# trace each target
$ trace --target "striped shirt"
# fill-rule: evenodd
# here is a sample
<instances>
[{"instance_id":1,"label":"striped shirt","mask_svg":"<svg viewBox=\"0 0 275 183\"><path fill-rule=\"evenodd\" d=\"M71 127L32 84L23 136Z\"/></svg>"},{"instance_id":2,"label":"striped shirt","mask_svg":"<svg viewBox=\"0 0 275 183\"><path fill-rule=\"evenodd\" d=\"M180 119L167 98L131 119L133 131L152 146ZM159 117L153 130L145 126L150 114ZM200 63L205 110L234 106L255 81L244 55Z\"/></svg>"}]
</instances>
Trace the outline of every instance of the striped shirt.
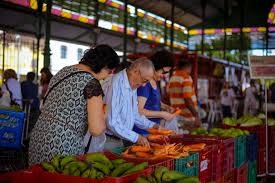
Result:
<instances>
[{"instance_id":1,"label":"striped shirt","mask_svg":"<svg viewBox=\"0 0 275 183\"><path fill-rule=\"evenodd\" d=\"M169 85L169 89L170 103L172 107L181 109L182 110L181 115L188 120L193 121L194 117L192 113L187 107L185 104L185 100L183 99L190 98L192 99L195 109L197 109L197 98L195 92L194 86L193 85L193 81L190 75L187 73L183 71L175 71L175 72L171 78L170 81Z\"/></svg>"},{"instance_id":2,"label":"striped shirt","mask_svg":"<svg viewBox=\"0 0 275 183\"><path fill-rule=\"evenodd\" d=\"M108 107L107 122L107 126L108 130L115 135L119 137L135 143L138 139L139 134L133 131L134 125L142 129L146 129L152 127L155 123L149 120L144 116L140 115L138 111L137 90L133 90L130 86L126 70L124 70L113 76L103 83L103 88L105 96L105 101Z\"/></svg>"}]
</instances>

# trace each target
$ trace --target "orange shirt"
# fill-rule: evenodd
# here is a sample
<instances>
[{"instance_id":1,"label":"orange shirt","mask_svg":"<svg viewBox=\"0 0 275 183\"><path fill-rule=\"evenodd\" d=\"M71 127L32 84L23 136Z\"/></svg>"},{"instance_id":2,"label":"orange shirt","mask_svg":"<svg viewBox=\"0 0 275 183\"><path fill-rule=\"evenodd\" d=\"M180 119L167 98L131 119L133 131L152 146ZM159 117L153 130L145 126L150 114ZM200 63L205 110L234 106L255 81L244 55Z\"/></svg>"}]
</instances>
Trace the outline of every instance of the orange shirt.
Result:
<instances>
[{"instance_id":1,"label":"orange shirt","mask_svg":"<svg viewBox=\"0 0 275 183\"><path fill-rule=\"evenodd\" d=\"M190 120L194 120L194 117L190 110L186 107L184 99L189 98L191 98L193 102L195 109L197 109L197 99L194 88L193 83L192 77L187 73L183 71L175 71L175 72L171 78L170 81L169 85L169 89L170 103L172 107L181 109L182 111L181 115L185 118L189 119Z\"/></svg>"}]
</instances>

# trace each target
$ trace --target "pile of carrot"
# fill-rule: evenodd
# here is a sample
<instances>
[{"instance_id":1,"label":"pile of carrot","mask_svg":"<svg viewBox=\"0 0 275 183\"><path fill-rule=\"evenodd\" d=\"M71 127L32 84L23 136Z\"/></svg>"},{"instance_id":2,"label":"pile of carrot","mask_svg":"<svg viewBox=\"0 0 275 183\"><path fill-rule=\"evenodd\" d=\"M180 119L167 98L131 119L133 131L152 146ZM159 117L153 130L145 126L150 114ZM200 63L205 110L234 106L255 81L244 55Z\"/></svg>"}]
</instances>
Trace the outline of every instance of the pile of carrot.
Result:
<instances>
[{"instance_id":1,"label":"pile of carrot","mask_svg":"<svg viewBox=\"0 0 275 183\"><path fill-rule=\"evenodd\" d=\"M150 143L150 147L146 146L134 145L126 149L122 154L125 157L136 158L157 159L171 158L176 159L188 156L190 151L194 152L195 151L199 151L205 148L205 144L203 143L188 145L185 146L181 144L172 143L174 144L164 144L162 145L154 143Z\"/></svg>"}]
</instances>

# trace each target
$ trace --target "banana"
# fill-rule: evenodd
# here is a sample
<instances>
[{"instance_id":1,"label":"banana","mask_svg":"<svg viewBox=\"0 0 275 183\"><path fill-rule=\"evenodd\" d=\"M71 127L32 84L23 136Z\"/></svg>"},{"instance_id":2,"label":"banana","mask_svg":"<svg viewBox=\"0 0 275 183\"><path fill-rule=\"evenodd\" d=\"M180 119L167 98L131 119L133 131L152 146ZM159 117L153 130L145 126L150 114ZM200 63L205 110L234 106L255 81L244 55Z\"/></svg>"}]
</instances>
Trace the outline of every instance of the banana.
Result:
<instances>
[{"instance_id":1,"label":"banana","mask_svg":"<svg viewBox=\"0 0 275 183\"><path fill-rule=\"evenodd\" d=\"M148 175L147 178L147 180L151 183L157 183L157 182L156 178L152 175Z\"/></svg>"},{"instance_id":2,"label":"banana","mask_svg":"<svg viewBox=\"0 0 275 183\"><path fill-rule=\"evenodd\" d=\"M154 174L156 178L157 182L157 183L161 183L162 181L162 177L164 173L170 171L165 167L164 167L160 166L162 167L157 167L155 170Z\"/></svg>"},{"instance_id":3,"label":"banana","mask_svg":"<svg viewBox=\"0 0 275 183\"><path fill-rule=\"evenodd\" d=\"M61 169L63 169L65 165L69 163L70 162L74 161L77 159L73 156L68 156L64 158L63 158L60 163Z\"/></svg>"},{"instance_id":4,"label":"banana","mask_svg":"<svg viewBox=\"0 0 275 183\"><path fill-rule=\"evenodd\" d=\"M104 154L100 153L90 153L92 154L87 154L86 158L85 160L89 163L98 162L105 165L109 167L109 169L113 169L114 168L112 163Z\"/></svg>"},{"instance_id":5,"label":"banana","mask_svg":"<svg viewBox=\"0 0 275 183\"><path fill-rule=\"evenodd\" d=\"M194 176L188 177L190 176L183 178L177 180L176 183L187 183L185 182L192 183L200 183L199 179L197 178L199 177L192 177Z\"/></svg>"},{"instance_id":6,"label":"banana","mask_svg":"<svg viewBox=\"0 0 275 183\"><path fill-rule=\"evenodd\" d=\"M144 163L141 163L137 165L136 165L133 167L129 169L125 172L124 171L123 175L127 175L138 171L144 170L148 165L148 163L146 162L142 162Z\"/></svg>"},{"instance_id":7,"label":"banana","mask_svg":"<svg viewBox=\"0 0 275 183\"><path fill-rule=\"evenodd\" d=\"M65 157L61 155L56 155L52 160L51 162L54 167L55 167L57 171L61 171L61 169L60 164L61 160Z\"/></svg>"},{"instance_id":8,"label":"banana","mask_svg":"<svg viewBox=\"0 0 275 183\"><path fill-rule=\"evenodd\" d=\"M110 174L110 170L109 167L104 164L102 164L98 162L95 162L91 165L98 170L99 170L105 174L105 175L109 175Z\"/></svg>"},{"instance_id":9,"label":"banana","mask_svg":"<svg viewBox=\"0 0 275 183\"><path fill-rule=\"evenodd\" d=\"M81 171L77 168L80 168L76 165L78 164L73 164L75 165L71 165L69 168L70 175L74 175L74 172L78 171L77 170Z\"/></svg>"},{"instance_id":10,"label":"banana","mask_svg":"<svg viewBox=\"0 0 275 183\"><path fill-rule=\"evenodd\" d=\"M92 170L88 169L84 171L81 175L81 177L88 178L90 174L90 171Z\"/></svg>"},{"instance_id":11,"label":"banana","mask_svg":"<svg viewBox=\"0 0 275 183\"><path fill-rule=\"evenodd\" d=\"M97 174L97 171L93 168L91 168L90 171L89 178L96 178Z\"/></svg>"},{"instance_id":12,"label":"banana","mask_svg":"<svg viewBox=\"0 0 275 183\"><path fill-rule=\"evenodd\" d=\"M70 168L67 168L65 169L61 172L65 175L69 175L70 174L69 169Z\"/></svg>"},{"instance_id":13,"label":"banana","mask_svg":"<svg viewBox=\"0 0 275 183\"><path fill-rule=\"evenodd\" d=\"M64 168L65 169L69 169L69 168L74 166L78 166L78 162L77 161L74 161L67 163Z\"/></svg>"},{"instance_id":14,"label":"banana","mask_svg":"<svg viewBox=\"0 0 275 183\"><path fill-rule=\"evenodd\" d=\"M127 162L123 159L116 159L111 161L114 167L116 167L121 164Z\"/></svg>"},{"instance_id":15,"label":"banana","mask_svg":"<svg viewBox=\"0 0 275 183\"><path fill-rule=\"evenodd\" d=\"M71 175L76 176L80 176L81 173L79 169L76 169L74 173Z\"/></svg>"},{"instance_id":16,"label":"banana","mask_svg":"<svg viewBox=\"0 0 275 183\"><path fill-rule=\"evenodd\" d=\"M124 164L120 164L116 169L115 168L111 174L112 177L116 177L120 176L125 172L131 168L135 166L134 165L133 163L122 163Z\"/></svg>"},{"instance_id":17,"label":"banana","mask_svg":"<svg viewBox=\"0 0 275 183\"><path fill-rule=\"evenodd\" d=\"M99 179L104 178L104 173L101 172L97 172L96 174L96 178Z\"/></svg>"},{"instance_id":18,"label":"banana","mask_svg":"<svg viewBox=\"0 0 275 183\"><path fill-rule=\"evenodd\" d=\"M82 173L84 171L88 168L87 164L81 161L78 161L77 164L79 168L79 169Z\"/></svg>"},{"instance_id":19,"label":"banana","mask_svg":"<svg viewBox=\"0 0 275 183\"><path fill-rule=\"evenodd\" d=\"M44 169L50 172L55 172L56 171L54 166L51 164L47 162L42 162L41 164Z\"/></svg>"},{"instance_id":20,"label":"banana","mask_svg":"<svg viewBox=\"0 0 275 183\"><path fill-rule=\"evenodd\" d=\"M138 177L138 179L133 183L151 183L151 182L147 180L145 176L142 176Z\"/></svg>"},{"instance_id":21,"label":"banana","mask_svg":"<svg viewBox=\"0 0 275 183\"><path fill-rule=\"evenodd\" d=\"M169 172L165 172L162 177L162 181L171 181L183 178L184 177L186 176L182 173L177 171L167 171Z\"/></svg>"}]
</instances>

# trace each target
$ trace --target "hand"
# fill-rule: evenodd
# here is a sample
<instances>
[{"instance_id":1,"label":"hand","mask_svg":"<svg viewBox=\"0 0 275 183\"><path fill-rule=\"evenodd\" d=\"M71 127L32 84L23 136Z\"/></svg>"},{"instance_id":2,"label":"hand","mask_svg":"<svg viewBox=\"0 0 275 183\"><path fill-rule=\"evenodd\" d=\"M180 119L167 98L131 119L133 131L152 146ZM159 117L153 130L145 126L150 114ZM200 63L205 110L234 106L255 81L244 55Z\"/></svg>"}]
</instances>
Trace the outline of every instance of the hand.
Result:
<instances>
[{"instance_id":1,"label":"hand","mask_svg":"<svg viewBox=\"0 0 275 183\"><path fill-rule=\"evenodd\" d=\"M177 110L176 109L170 106L168 106L169 108L168 107L168 112L173 113Z\"/></svg>"},{"instance_id":2,"label":"hand","mask_svg":"<svg viewBox=\"0 0 275 183\"><path fill-rule=\"evenodd\" d=\"M167 121L170 121L176 116L168 112L164 111L162 111L161 116L161 117Z\"/></svg>"},{"instance_id":3,"label":"hand","mask_svg":"<svg viewBox=\"0 0 275 183\"><path fill-rule=\"evenodd\" d=\"M137 142L137 144L150 147L150 144L146 137L144 137L140 135L139 136Z\"/></svg>"}]
</instances>

